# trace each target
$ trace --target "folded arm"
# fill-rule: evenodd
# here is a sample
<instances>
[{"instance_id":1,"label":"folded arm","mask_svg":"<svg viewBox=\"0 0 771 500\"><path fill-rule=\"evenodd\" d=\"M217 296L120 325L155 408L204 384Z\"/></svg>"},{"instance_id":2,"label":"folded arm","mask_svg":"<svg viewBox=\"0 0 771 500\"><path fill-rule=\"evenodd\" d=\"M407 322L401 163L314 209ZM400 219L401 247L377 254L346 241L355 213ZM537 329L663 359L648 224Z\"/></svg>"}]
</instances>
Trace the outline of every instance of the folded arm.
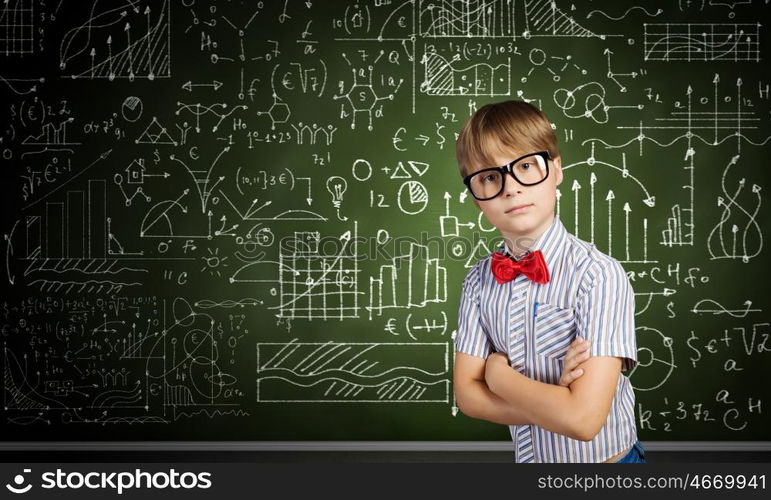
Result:
<instances>
[{"instance_id":1,"label":"folded arm","mask_svg":"<svg viewBox=\"0 0 771 500\"><path fill-rule=\"evenodd\" d=\"M496 423L508 425L524 425L532 423L525 416L524 411L514 405L508 403L489 389L485 379L486 359L460 352L456 352L455 357L453 382L457 405L461 412L468 416Z\"/></svg>"},{"instance_id":2,"label":"folded arm","mask_svg":"<svg viewBox=\"0 0 771 500\"><path fill-rule=\"evenodd\" d=\"M488 357L485 367L485 384L493 394L501 398L505 403L521 412L523 419L550 431L565 435L574 439L589 441L597 435L607 420L621 370L622 362L621 358L604 356L592 357L583 363L583 375L577 379L568 388L536 381L527 377L510 367L506 356L501 353L494 353Z\"/></svg>"},{"instance_id":3,"label":"folded arm","mask_svg":"<svg viewBox=\"0 0 771 500\"><path fill-rule=\"evenodd\" d=\"M457 351L455 365L455 378L454 383L457 403L463 413L473 417L510 425L521 425L533 423L526 417L525 412L503 400L489 389L485 379L486 359ZM590 356L589 350L591 343L579 338L572 343L563 359L563 370L558 384L567 387L583 375L582 365Z\"/></svg>"}]
</instances>

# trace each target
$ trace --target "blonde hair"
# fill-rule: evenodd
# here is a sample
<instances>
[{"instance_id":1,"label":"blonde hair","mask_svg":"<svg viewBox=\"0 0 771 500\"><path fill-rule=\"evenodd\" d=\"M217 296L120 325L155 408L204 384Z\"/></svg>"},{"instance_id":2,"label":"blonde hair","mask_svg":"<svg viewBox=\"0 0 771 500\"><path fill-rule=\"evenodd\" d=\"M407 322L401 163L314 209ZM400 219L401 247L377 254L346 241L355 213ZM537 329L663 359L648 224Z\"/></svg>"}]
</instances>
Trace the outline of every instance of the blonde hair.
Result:
<instances>
[{"instance_id":1,"label":"blonde hair","mask_svg":"<svg viewBox=\"0 0 771 500\"><path fill-rule=\"evenodd\" d=\"M494 166L492 157L497 152L503 152L508 149L528 153L532 151L548 151L552 158L557 158L559 154L556 135L546 115L536 107L523 101L510 100L486 105L478 109L465 123L456 142L456 157L462 178L482 167Z\"/></svg>"}]
</instances>

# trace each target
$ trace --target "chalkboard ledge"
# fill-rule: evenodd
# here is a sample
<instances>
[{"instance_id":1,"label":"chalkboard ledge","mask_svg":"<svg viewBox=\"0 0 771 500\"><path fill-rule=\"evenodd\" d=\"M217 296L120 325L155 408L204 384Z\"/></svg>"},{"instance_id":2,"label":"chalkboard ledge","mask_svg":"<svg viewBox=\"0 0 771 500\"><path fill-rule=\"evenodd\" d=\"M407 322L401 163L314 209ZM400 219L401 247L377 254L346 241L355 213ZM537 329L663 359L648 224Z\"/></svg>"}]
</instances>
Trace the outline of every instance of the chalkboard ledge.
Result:
<instances>
[{"instance_id":1,"label":"chalkboard ledge","mask_svg":"<svg viewBox=\"0 0 771 500\"><path fill-rule=\"evenodd\" d=\"M193 451L197 450L214 451L340 451L363 452L367 451L382 452L426 451L435 452L507 452L512 450L512 443L508 441L103 441L8 441L0 443L0 450L6 451L15 450L33 451L42 450L83 451ZM752 452L771 451L771 441L643 441L643 445L647 451L726 451L748 451Z\"/></svg>"}]
</instances>

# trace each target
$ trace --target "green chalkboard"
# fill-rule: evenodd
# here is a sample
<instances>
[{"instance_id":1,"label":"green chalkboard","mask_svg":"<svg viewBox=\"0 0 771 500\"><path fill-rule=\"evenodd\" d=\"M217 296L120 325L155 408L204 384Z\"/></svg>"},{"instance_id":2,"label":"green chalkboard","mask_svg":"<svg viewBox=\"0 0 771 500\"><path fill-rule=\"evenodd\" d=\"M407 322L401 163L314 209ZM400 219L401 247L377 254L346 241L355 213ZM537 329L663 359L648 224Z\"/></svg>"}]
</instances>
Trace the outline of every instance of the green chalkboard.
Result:
<instances>
[{"instance_id":1,"label":"green chalkboard","mask_svg":"<svg viewBox=\"0 0 771 500\"><path fill-rule=\"evenodd\" d=\"M771 347L767 256L763 248L770 221L762 197L769 184L769 54L766 1L625 2L396 0L227 2L211 0L96 2L10 1L0 6L0 152L2 181L0 335L3 345L3 440L400 440L507 440L507 428L467 418L455 409L451 380L460 285L470 266L496 248L500 238L465 193L454 158L455 136L472 111L489 102L523 98L539 106L552 121L560 143L565 174L555 209L568 231L622 262L634 287L639 366L627 373L635 388L638 431L642 440L754 441L771 439L765 415L771 394L765 380Z\"/></svg>"}]
</instances>

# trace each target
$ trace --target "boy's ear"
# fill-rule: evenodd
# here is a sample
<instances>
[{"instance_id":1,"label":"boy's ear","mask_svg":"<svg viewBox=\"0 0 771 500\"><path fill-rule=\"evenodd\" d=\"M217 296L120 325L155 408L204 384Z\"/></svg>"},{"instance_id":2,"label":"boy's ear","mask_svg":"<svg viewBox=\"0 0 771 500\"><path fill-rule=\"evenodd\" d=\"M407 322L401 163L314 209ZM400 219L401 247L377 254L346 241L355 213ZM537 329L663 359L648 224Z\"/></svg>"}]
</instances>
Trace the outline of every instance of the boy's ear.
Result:
<instances>
[{"instance_id":1,"label":"boy's ear","mask_svg":"<svg viewBox=\"0 0 771 500\"><path fill-rule=\"evenodd\" d=\"M556 180L556 185L560 185L563 179L563 174L561 166L561 156L556 157L552 160L554 167L554 172Z\"/></svg>"}]
</instances>

